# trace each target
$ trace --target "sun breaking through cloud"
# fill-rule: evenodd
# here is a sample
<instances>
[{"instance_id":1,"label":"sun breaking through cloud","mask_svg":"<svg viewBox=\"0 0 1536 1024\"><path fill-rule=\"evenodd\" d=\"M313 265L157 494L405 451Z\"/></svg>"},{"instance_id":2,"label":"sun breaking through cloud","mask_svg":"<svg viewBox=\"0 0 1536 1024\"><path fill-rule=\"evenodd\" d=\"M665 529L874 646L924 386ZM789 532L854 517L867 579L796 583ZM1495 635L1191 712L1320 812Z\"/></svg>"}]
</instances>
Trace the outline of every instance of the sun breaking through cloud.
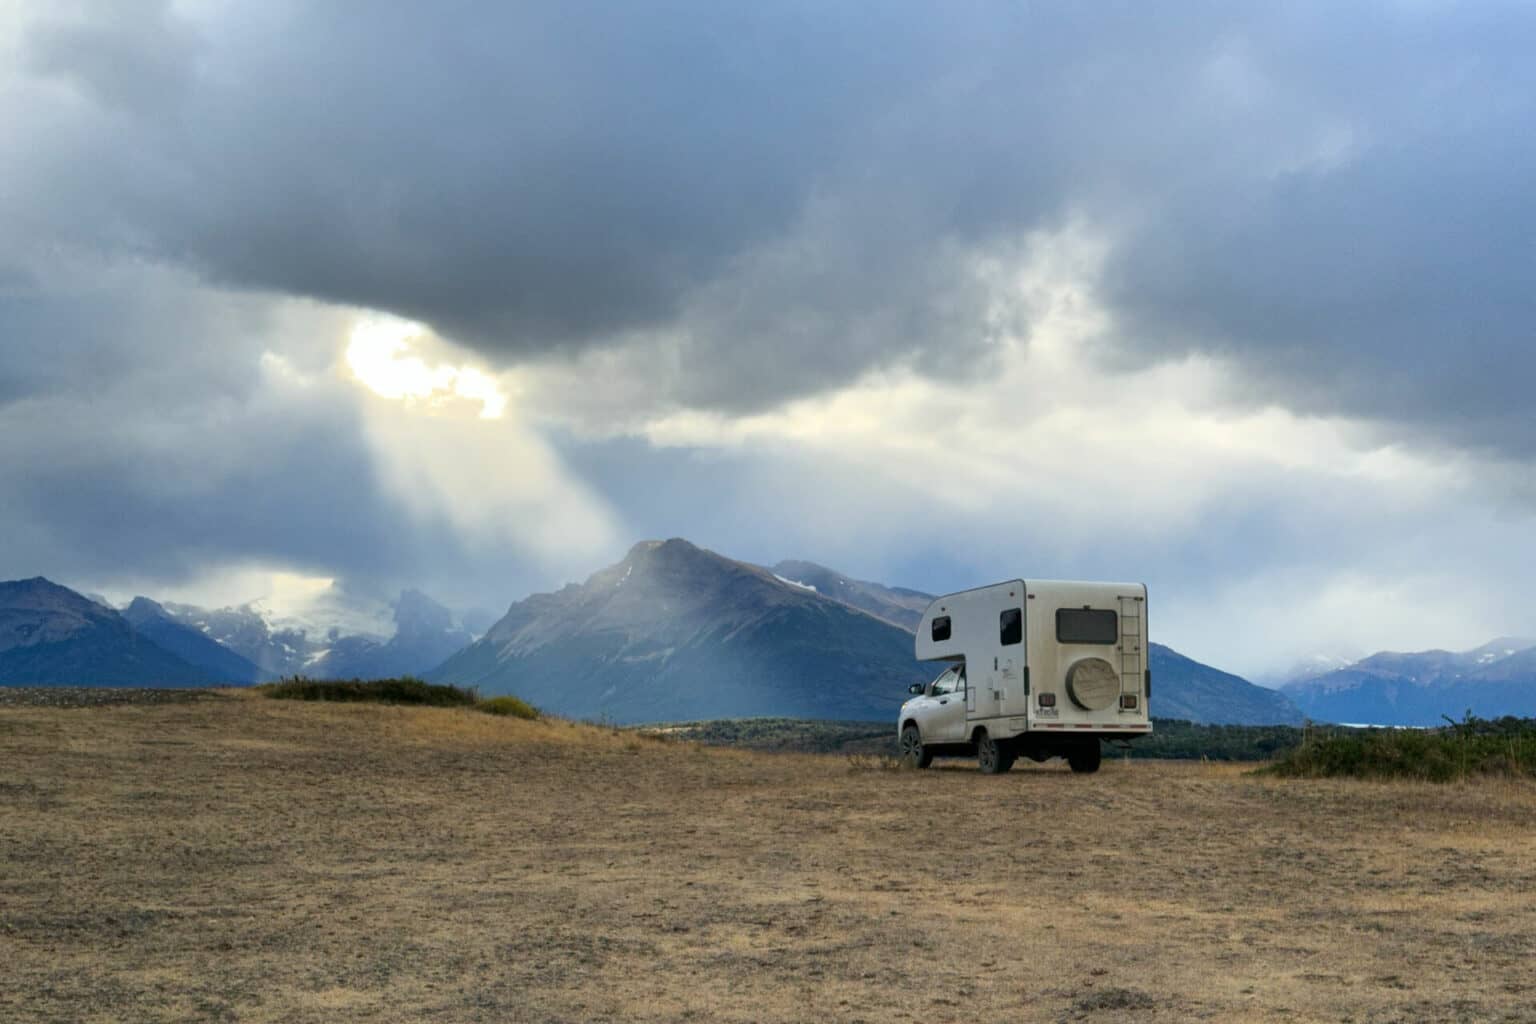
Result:
<instances>
[{"instance_id":1,"label":"sun breaking through cloud","mask_svg":"<svg viewBox=\"0 0 1536 1024\"><path fill-rule=\"evenodd\" d=\"M429 333L424 325L389 317L377 317L360 321L353 329L346 352L346 361L356 379L379 396L403 401L431 410L455 399L481 403L481 419L500 419L506 412L507 398L494 378L474 367L443 364L430 365L421 357L410 354L413 343Z\"/></svg>"}]
</instances>

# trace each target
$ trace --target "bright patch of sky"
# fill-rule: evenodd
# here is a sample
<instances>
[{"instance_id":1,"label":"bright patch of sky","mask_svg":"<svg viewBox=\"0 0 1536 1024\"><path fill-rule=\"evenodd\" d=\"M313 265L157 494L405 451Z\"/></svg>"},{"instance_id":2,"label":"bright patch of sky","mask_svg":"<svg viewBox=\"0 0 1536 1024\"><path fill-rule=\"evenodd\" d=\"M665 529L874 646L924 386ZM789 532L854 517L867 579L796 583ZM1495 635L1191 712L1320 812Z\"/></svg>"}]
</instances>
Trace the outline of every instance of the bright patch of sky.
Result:
<instances>
[{"instance_id":1,"label":"bright patch of sky","mask_svg":"<svg viewBox=\"0 0 1536 1024\"><path fill-rule=\"evenodd\" d=\"M422 325L387 317L373 317L359 322L353 330L345 353L346 362L355 378L379 396L435 408L454 398L481 403L479 416L484 419L498 419L506 412L507 398L494 378L475 367L445 364L429 365L425 360L411 352L412 345L430 332Z\"/></svg>"}]
</instances>

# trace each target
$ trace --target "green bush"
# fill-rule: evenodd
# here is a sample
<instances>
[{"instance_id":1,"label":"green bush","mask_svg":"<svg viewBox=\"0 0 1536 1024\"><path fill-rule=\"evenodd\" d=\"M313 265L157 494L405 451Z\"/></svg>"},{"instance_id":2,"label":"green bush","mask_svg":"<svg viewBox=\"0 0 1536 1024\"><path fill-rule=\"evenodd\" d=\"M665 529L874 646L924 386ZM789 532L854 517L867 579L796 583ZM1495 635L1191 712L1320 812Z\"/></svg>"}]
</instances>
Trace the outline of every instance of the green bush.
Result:
<instances>
[{"instance_id":1,"label":"green bush","mask_svg":"<svg viewBox=\"0 0 1536 1024\"><path fill-rule=\"evenodd\" d=\"M537 708L514 696L500 696L479 701L475 706L477 710L493 715L508 716L529 720L538 720L542 715Z\"/></svg>"},{"instance_id":2,"label":"green bush","mask_svg":"<svg viewBox=\"0 0 1536 1024\"><path fill-rule=\"evenodd\" d=\"M478 697L473 691L450 685L428 683L413 677L363 681L314 680L297 676L256 688L269 698L318 701L365 702L453 707L474 706Z\"/></svg>"},{"instance_id":3,"label":"green bush","mask_svg":"<svg viewBox=\"0 0 1536 1024\"><path fill-rule=\"evenodd\" d=\"M1172 759L1207 759L1217 761L1265 761L1273 759L1302 741L1303 731L1300 727L1280 725L1218 725L1194 723L1184 720L1155 718L1151 734L1136 738L1125 752L1119 745L1105 745L1105 756L1117 756L1127 752L1131 758Z\"/></svg>"},{"instance_id":4,"label":"green bush","mask_svg":"<svg viewBox=\"0 0 1536 1024\"><path fill-rule=\"evenodd\" d=\"M1484 776L1536 777L1536 720L1507 717L1496 720L1477 719L1469 715L1461 722L1435 729L1310 730L1302 742L1266 770L1278 775L1309 778L1348 777L1449 782Z\"/></svg>"}]
</instances>

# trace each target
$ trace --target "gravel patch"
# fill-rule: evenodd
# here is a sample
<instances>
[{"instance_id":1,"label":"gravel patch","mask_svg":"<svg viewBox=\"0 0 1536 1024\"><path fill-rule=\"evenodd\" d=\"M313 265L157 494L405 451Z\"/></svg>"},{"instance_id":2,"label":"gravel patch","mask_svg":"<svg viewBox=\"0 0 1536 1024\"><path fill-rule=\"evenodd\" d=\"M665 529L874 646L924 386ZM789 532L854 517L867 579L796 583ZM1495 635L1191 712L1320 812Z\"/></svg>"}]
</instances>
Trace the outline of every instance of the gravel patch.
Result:
<instances>
[{"instance_id":1,"label":"gravel patch","mask_svg":"<svg viewBox=\"0 0 1536 1024\"><path fill-rule=\"evenodd\" d=\"M191 703L195 701L223 699L223 695L212 690L204 689L122 688L112 687L24 687L0 686L0 706L43 707L67 708L118 705L151 705Z\"/></svg>"}]
</instances>

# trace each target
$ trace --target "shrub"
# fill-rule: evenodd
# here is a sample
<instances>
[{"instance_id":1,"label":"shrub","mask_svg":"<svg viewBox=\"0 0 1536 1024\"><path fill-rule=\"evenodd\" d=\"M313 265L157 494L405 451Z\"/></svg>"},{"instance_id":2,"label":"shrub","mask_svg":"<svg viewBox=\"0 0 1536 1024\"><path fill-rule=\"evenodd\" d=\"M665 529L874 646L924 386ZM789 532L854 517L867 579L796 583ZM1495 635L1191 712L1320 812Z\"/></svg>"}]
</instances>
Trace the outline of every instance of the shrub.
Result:
<instances>
[{"instance_id":1,"label":"shrub","mask_svg":"<svg viewBox=\"0 0 1536 1024\"><path fill-rule=\"evenodd\" d=\"M1314 731L1267 770L1281 776L1314 778L1339 776L1386 779L1414 779L1437 782L1457 781L1479 776L1536 777L1536 720L1506 717L1498 720L1477 719L1471 716L1438 729L1383 729Z\"/></svg>"},{"instance_id":2,"label":"shrub","mask_svg":"<svg viewBox=\"0 0 1536 1024\"><path fill-rule=\"evenodd\" d=\"M540 711L526 702L514 696L500 696L479 701L475 706L476 710L499 716L509 716L529 720L536 720L540 718Z\"/></svg>"},{"instance_id":3,"label":"shrub","mask_svg":"<svg viewBox=\"0 0 1536 1024\"><path fill-rule=\"evenodd\" d=\"M428 683L413 677L405 677L366 681L315 680L297 676L256 688L265 696L277 699L423 705L445 707L473 706L478 699L473 691L450 685Z\"/></svg>"}]
</instances>

